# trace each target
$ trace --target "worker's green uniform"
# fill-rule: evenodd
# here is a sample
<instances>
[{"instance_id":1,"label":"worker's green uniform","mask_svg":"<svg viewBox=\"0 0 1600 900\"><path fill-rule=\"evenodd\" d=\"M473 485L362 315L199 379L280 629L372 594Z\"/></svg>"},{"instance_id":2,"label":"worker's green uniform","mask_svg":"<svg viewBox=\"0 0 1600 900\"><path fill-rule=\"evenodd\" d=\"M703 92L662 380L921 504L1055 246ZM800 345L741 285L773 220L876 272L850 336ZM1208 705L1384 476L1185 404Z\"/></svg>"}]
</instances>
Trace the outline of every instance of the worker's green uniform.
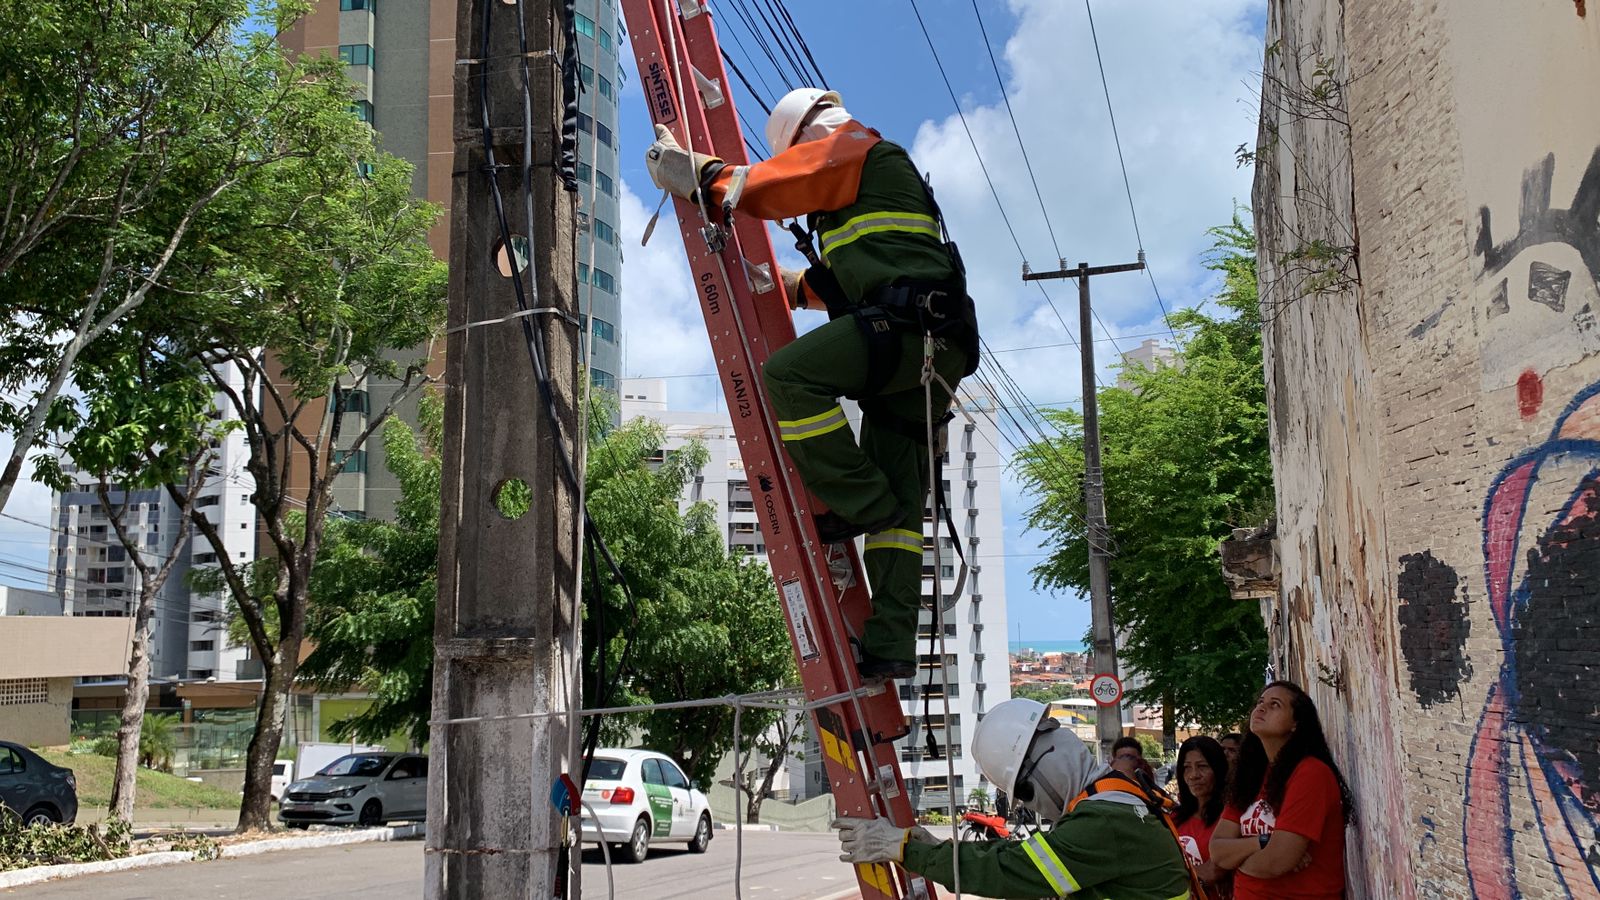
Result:
<instances>
[{"instance_id":1,"label":"worker's green uniform","mask_svg":"<svg viewBox=\"0 0 1600 900\"><path fill-rule=\"evenodd\" d=\"M883 360L895 355L869 345L866 328L854 312L881 304L885 288L908 285L948 285L970 313L966 323L945 330L935 344L933 368L952 388L976 361L976 332L962 274L942 239L935 207L906 151L875 136L859 165L853 201L839 208L812 213L809 221L817 236L823 263L805 273L805 286L827 300L831 321L771 354L762 373L785 446L807 488L828 508L853 524L882 529L866 537L864 563L872 589L873 613L862 634L863 651L884 661L913 662L923 566L923 521L930 476L926 432L930 411L921 376L924 359L924 336L912 327L897 327L887 339L898 340L898 355L886 372L872 368L875 352ZM864 414L859 447L838 401L842 396L858 400ZM952 398L943 385L933 382L931 414L936 420L947 412ZM837 182L846 166L818 165L816 183ZM799 147L766 163L795 170Z\"/></svg>"},{"instance_id":2,"label":"worker's green uniform","mask_svg":"<svg viewBox=\"0 0 1600 900\"><path fill-rule=\"evenodd\" d=\"M1099 900L1182 900L1191 896L1187 869L1179 844L1160 816L1118 801L1082 801L1050 830L1021 841L958 843L961 892L1006 900L1071 896ZM912 841L906 844L903 867L953 889L955 876L950 842L927 844Z\"/></svg>"}]
</instances>

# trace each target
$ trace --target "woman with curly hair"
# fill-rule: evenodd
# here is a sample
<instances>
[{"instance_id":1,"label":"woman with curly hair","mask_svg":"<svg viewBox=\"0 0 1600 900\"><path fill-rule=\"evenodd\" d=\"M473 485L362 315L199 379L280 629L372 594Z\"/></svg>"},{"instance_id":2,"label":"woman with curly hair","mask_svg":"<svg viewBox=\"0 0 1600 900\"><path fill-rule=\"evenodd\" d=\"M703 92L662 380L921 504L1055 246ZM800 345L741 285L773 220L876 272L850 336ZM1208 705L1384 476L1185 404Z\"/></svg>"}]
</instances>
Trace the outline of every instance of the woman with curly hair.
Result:
<instances>
[{"instance_id":1,"label":"woman with curly hair","mask_svg":"<svg viewBox=\"0 0 1600 900\"><path fill-rule=\"evenodd\" d=\"M1354 814L1350 790L1332 759L1314 702L1297 684L1276 680L1264 689L1255 705L1228 792L1228 801L1210 843L1211 859L1222 869L1237 870L1234 887L1237 900L1338 900L1344 896L1344 833Z\"/></svg>"}]
</instances>

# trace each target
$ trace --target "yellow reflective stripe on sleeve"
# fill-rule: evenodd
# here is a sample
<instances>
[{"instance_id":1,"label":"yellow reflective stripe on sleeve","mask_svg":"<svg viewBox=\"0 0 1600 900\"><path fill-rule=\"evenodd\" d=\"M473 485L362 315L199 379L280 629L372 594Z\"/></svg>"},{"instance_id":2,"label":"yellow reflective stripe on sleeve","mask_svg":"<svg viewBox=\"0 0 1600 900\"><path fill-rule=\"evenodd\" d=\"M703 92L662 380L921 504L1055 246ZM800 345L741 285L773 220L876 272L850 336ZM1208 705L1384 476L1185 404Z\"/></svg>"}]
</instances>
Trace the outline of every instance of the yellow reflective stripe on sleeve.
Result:
<instances>
[{"instance_id":1,"label":"yellow reflective stripe on sleeve","mask_svg":"<svg viewBox=\"0 0 1600 900\"><path fill-rule=\"evenodd\" d=\"M836 406L826 412L813 416L795 420L780 420L778 423L782 440L786 442L802 440L819 436L846 426L847 422L845 414L840 406Z\"/></svg>"},{"instance_id":2,"label":"yellow reflective stripe on sleeve","mask_svg":"<svg viewBox=\"0 0 1600 900\"><path fill-rule=\"evenodd\" d=\"M923 535L919 532L906 529L891 529L886 531L872 534L867 536L864 550L869 551L887 549L896 549L910 551L920 555L923 551Z\"/></svg>"},{"instance_id":3,"label":"yellow reflective stripe on sleeve","mask_svg":"<svg viewBox=\"0 0 1600 900\"><path fill-rule=\"evenodd\" d=\"M822 233L819 237L822 252L825 257L834 251L868 234L892 231L925 235L938 239L940 235L936 220L930 215L907 212L878 212L865 214L849 219L838 227Z\"/></svg>"},{"instance_id":4,"label":"yellow reflective stripe on sleeve","mask_svg":"<svg viewBox=\"0 0 1600 900\"><path fill-rule=\"evenodd\" d=\"M1064 897L1081 889L1079 885L1046 841L1043 834L1036 834L1022 843L1030 858L1059 896Z\"/></svg>"}]
</instances>

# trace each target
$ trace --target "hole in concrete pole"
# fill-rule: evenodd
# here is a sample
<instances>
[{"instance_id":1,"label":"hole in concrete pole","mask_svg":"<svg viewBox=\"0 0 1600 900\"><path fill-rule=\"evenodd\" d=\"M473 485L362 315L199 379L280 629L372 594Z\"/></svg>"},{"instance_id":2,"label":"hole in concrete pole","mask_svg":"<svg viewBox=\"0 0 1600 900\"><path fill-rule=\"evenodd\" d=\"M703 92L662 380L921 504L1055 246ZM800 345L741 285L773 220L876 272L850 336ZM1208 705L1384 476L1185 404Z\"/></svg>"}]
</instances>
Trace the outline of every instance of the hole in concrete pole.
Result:
<instances>
[{"instance_id":1,"label":"hole in concrete pole","mask_svg":"<svg viewBox=\"0 0 1600 900\"><path fill-rule=\"evenodd\" d=\"M531 490L525 481L515 478L503 480L496 485L492 493L492 501L496 509L503 518L514 521L526 514L531 506Z\"/></svg>"},{"instance_id":2,"label":"hole in concrete pole","mask_svg":"<svg viewBox=\"0 0 1600 900\"><path fill-rule=\"evenodd\" d=\"M526 269L529 258L529 243L526 237L519 235L511 235L511 242L512 253L508 256L503 241L497 241L495 248L495 259L497 268L502 276L509 277ZM515 269L512 268L514 258Z\"/></svg>"}]
</instances>

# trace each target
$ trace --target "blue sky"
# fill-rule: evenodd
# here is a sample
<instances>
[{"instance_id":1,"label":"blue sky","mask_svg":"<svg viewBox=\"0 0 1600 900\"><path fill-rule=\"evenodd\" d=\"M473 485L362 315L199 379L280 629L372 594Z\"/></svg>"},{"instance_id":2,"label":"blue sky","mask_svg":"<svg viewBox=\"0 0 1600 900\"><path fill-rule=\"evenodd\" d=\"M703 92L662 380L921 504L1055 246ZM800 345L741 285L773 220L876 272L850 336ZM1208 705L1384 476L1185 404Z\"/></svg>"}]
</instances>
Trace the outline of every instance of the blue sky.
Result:
<instances>
[{"instance_id":1,"label":"blue sky","mask_svg":"<svg viewBox=\"0 0 1600 900\"><path fill-rule=\"evenodd\" d=\"M1235 167L1234 149L1254 139L1265 0L1097 0L1093 12L1151 273L1169 310L1202 304L1216 286L1203 264L1207 228L1228 220L1235 202L1249 203L1251 172ZM986 341L998 354L1029 400L1044 405L1078 402L1079 356L1038 290L1019 281L1021 261L907 0L810 0L786 3L824 73L854 116L906 148L929 174L966 262ZM1133 261L1138 250L1083 4L1061 0L978 1L983 19L1063 257L1098 264ZM714 370L675 229L660 228L647 247L638 246L644 223L660 198L645 172L642 153L654 137L631 67L620 113L625 263L623 277L625 376L692 376ZM1035 270L1055 268L1056 255L977 26L972 0L917 0L1023 252ZM1009 476L1004 482L1005 555L978 560L989 570L1005 566L1010 635L1036 641L1078 639L1088 627L1088 605L1075 595L1034 590L1030 569L1043 558L1042 535L1023 531L1022 519L1032 500ZM1109 384L1117 354L1165 331L1149 279L1135 275L1100 278L1094 286L1095 305L1111 335L1096 329L1096 362ZM668 384L673 407L710 408L718 402L711 377L674 377ZM723 44L744 69L733 35L759 54L730 8L718 21ZM1048 291L1076 337L1075 291L1064 282ZM766 117L739 87L734 96L746 118L759 128ZM760 57L774 94L784 90Z\"/></svg>"},{"instance_id":2,"label":"blue sky","mask_svg":"<svg viewBox=\"0 0 1600 900\"><path fill-rule=\"evenodd\" d=\"M1226 221L1235 202L1249 202L1250 171L1235 168L1234 148L1253 139L1266 0L1095 0L1095 20L1152 274L1170 309L1201 304L1216 285L1202 265L1208 227ZM1030 400L1039 404L1077 403L1079 356L1038 291L1019 282L1021 262L906 0L788 0L787 6L832 86L855 116L907 148L931 178L966 263L985 338ZM1096 264L1131 261L1138 252L1082 4L1065 0L978 1L1063 256ZM623 90L619 130L623 182L621 235L627 258L622 275L624 376L675 376L669 383L674 407L707 409L717 403L710 351L676 229L661 227L647 247L638 241L659 197L643 167L643 152L654 137L624 48L629 80ZM972 0L917 0L1028 261L1037 269L1053 268L1056 256L978 31ZM1011 635L1034 641L1079 639L1088 626L1088 607L1079 597L1035 591L1029 569L1041 560L1040 535L1024 532L1020 520L1033 500L1009 477L1004 483L1005 555L979 559L989 572L1005 567ZM1109 384L1116 354L1163 330L1150 282L1136 275L1103 277L1094 286L1096 307L1112 335L1096 332L1097 361ZM43 566L45 530L11 519L0 519L0 555ZM49 516L49 491L24 480L5 512L41 523ZM730 9L721 29L726 45L736 33L751 53L760 53L734 21L729 4L713 2L713 10ZM1077 332L1071 292L1064 283L1049 289L1061 313ZM765 115L738 87L733 94L748 120L760 128ZM0 579L24 585L36 579L9 567ZM800 328L815 327L818 314L802 313ZM769 0L743 0L750 9ZM766 69L775 93L783 89Z\"/></svg>"}]
</instances>

